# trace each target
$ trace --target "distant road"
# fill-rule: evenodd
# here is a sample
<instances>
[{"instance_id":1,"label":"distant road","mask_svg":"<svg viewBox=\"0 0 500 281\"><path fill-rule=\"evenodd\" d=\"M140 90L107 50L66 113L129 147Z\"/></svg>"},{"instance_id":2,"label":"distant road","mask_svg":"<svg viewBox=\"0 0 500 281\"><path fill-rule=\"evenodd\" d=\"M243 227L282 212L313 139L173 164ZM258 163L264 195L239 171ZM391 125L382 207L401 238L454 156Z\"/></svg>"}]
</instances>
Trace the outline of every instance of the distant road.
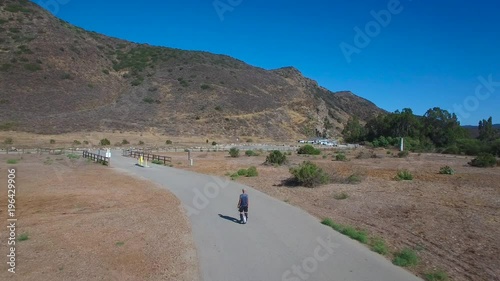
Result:
<instances>
[{"instance_id":1,"label":"distant road","mask_svg":"<svg viewBox=\"0 0 500 281\"><path fill-rule=\"evenodd\" d=\"M303 211L260 192L232 181L182 170L150 164L151 168L142 168L135 165L136 160L121 156L121 151L113 151L112 167L159 184L173 193L181 200L190 215L194 239L197 247L202 281L276 281L280 280L297 281L301 280L322 281L422 281L418 278L401 268L395 266L389 261L355 241L348 238L319 223L317 219ZM244 226L233 221L240 218L236 208L238 197L243 187L247 189L250 199L249 222Z\"/></svg>"}]
</instances>

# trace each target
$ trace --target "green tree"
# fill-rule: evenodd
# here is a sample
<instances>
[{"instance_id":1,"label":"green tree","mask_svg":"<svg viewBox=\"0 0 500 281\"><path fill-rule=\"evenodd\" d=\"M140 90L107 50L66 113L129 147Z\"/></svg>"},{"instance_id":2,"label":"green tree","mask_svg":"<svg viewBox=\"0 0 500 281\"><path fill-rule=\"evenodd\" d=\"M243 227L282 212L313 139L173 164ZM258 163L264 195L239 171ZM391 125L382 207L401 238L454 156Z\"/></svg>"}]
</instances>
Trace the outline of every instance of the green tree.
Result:
<instances>
[{"instance_id":1,"label":"green tree","mask_svg":"<svg viewBox=\"0 0 500 281\"><path fill-rule=\"evenodd\" d=\"M342 132L345 141L348 142L353 143L362 141L365 137L365 130L363 126L362 127L357 116L354 116L349 119L347 123Z\"/></svg>"},{"instance_id":2,"label":"green tree","mask_svg":"<svg viewBox=\"0 0 500 281\"><path fill-rule=\"evenodd\" d=\"M424 114L423 123L424 132L424 136L430 139L435 145L439 147L444 147L453 144L457 139L464 138L468 135L465 129L461 127L457 117L454 113L452 114L445 110L438 108L440 107L435 107L430 109Z\"/></svg>"},{"instance_id":3,"label":"green tree","mask_svg":"<svg viewBox=\"0 0 500 281\"><path fill-rule=\"evenodd\" d=\"M415 116L410 108L405 108L400 112L395 113L394 123L392 127L395 130L388 136L399 137L418 137L421 129L421 123L416 116Z\"/></svg>"},{"instance_id":4,"label":"green tree","mask_svg":"<svg viewBox=\"0 0 500 281\"><path fill-rule=\"evenodd\" d=\"M492 117L489 117L488 120L484 120L479 121L478 129L479 133L478 139L482 141L491 141L495 140L498 136L498 131L494 129L492 119Z\"/></svg>"}]
</instances>

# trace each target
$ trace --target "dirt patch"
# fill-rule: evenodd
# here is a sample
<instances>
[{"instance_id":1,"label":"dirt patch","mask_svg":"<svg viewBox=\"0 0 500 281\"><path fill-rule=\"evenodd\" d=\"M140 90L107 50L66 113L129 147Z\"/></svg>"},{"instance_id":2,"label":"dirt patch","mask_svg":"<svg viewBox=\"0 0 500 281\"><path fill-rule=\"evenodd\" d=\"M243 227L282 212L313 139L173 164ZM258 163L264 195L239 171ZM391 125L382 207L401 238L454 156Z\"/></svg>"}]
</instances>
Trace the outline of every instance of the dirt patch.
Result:
<instances>
[{"instance_id":1,"label":"dirt patch","mask_svg":"<svg viewBox=\"0 0 500 281\"><path fill-rule=\"evenodd\" d=\"M0 280L198 280L198 262L189 224L177 198L165 190L158 187L152 183L115 172L107 167L87 162L83 159L71 160L64 156L43 156L25 155L16 165L6 165L6 159L19 158L0 154L0 186L6 186L7 166L17 168L17 235L27 234L30 239L16 242L17 263L15 275L7 272L6 262L2 263ZM0 216L6 225L7 219L6 208L6 189L2 188L0 207ZM0 237L0 253L7 253L7 233L2 231Z\"/></svg>"},{"instance_id":2,"label":"dirt patch","mask_svg":"<svg viewBox=\"0 0 500 281\"><path fill-rule=\"evenodd\" d=\"M406 247L414 249L421 260L420 264L408 269L422 276L426 273L436 269L445 270L452 280L500 280L500 260L498 256L500 250L500 168L483 169L471 167L466 164L472 158L431 154L412 154L406 158L398 158L393 156L397 151L376 150L374 158L370 150L362 153L371 157L359 157L360 149L346 152L348 162L333 161L336 153L330 152L325 156L307 157L295 155L289 156L290 165L281 167L264 166L265 156L230 158L227 153L193 153L195 167L188 167L187 153L170 154L176 167L194 171L222 176L253 165L258 167L259 176L254 178L239 177L237 181L244 183L279 199L299 207L320 218L330 217L337 222L351 225L366 230L371 234L385 239L392 253ZM288 168L308 159L320 165L340 182L312 189L301 187L283 187L282 182L290 176ZM398 170L409 170L414 176L413 181L398 181L394 179ZM357 173L363 181L358 184L344 184L341 179ZM447 165L456 170L456 175L444 175L438 174L440 167ZM344 200L335 200L335 195L344 192L349 196Z\"/></svg>"}]
</instances>

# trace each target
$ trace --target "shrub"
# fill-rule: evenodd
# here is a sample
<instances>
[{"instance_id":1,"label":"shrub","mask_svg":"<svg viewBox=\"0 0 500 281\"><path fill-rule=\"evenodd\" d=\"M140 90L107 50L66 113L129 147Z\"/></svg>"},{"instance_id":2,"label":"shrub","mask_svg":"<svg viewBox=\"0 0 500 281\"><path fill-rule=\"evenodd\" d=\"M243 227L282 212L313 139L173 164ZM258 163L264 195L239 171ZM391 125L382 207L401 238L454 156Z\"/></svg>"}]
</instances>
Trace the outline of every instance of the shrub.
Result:
<instances>
[{"instance_id":1,"label":"shrub","mask_svg":"<svg viewBox=\"0 0 500 281\"><path fill-rule=\"evenodd\" d=\"M37 71L42 70L42 67L41 66L37 64L29 63L30 64L25 64L24 67L25 69L30 71L33 72Z\"/></svg>"},{"instance_id":2,"label":"shrub","mask_svg":"<svg viewBox=\"0 0 500 281\"><path fill-rule=\"evenodd\" d=\"M17 4L8 4L5 8L6 11L15 13L19 12L26 13L30 13L33 11L30 9L26 8L21 5Z\"/></svg>"},{"instance_id":3,"label":"shrub","mask_svg":"<svg viewBox=\"0 0 500 281\"><path fill-rule=\"evenodd\" d=\"M245 155L250 157L251 156L255 156L257 155L255 151L251 150L246 150L245 153Z\"/></svg>"},{"instance_id":4,"label":"shrub","mask_svg":"<svg viewBox=\"0 0 500 281\"><path fill-rule=\"evenodd\" d=\"M480 153L476 158L472 159L472 161L468 163L469 165L477 167L492 167L496 166L497 162L496 157L493 155L489 153Z\"/></svg>"},{"instance_id":5,"label":"shrub","mask_svg":"<svg viewBox=\"0 0 500 281\"><path fill-rule=\"evenodd\" d=\"M239 157L239 149L238 149L234 147L232 147L229 151L229 155L234 158L235 158Z\"/></svg>"},{"instance_id":6,"label":"shrub","mask_svg":"<svg viewBox=\"0 0 500 281\"><path fill-rule=\"evenodd\" d=\"M342 153L338 153L335 157L336 161L346 161L347 159L346 155Z\"/></svg>"},{"instance_id":7,"label":"shrub","mask_svg":"<svg viewBox=\"0 0 500 281\"><path fill-rule=\"evenodd\" d=\"M379 138L374 140L372 143L373 147L386 147L390 145L390 142L388 141L392 141L392 138L389 139L384 137L385 136L380 136Z\"/></svg>"},{"instance_id":8,"label":"shrub","mask_svg":"<svg viewBox=\"0 0 500 281\"><path fill-rule=\"evenodd\" d=\"M248 143L252 143L253 141L253 139L250 139L250 138L245 141Z\"/></svg>"},{"instance_id":9,"label":"shrub","mask_svg":"<svg viewBox=\"0 0 500 281\"><path fill-rule=\"evenodd\" d=\"M358 230L352 227L348 226L346 227L344 227L340 232L345 235L364 244L365 244L368 242L368 238L366 232L362 231L363 230Z\"/></svg>"},{"instance_id":10,"label":"shrub","mask_svg":"<svg viewBox=\"0 0 500 281\"><path fill-rule=\"evenodd\" d=\"M64 73L61 75L61 79L65 80L72 79L72 76L68 73Z\"/></svg>"},{"instance_id":11,"label":"shrub","mask_svg":"<svg viewBox=\"0 0 500 281\"><path fill-rule=\"evenodd\" d=\"M400 266L405 267L416 265L418 264L418 258L415 252L416 251L414 251L410 249L406 248L401 251L396 253L395 256L393 260L393 264Z\"/></svg>"},{"instance_id":12,"label":"shrub","mask_svg":"<svg viewBox=\"0 0 500 281\"><path fill-rule=\"evenodd\" d=\"M73 143L75 145L81 145L81 142L77 140L74 140Z\"/></svg>"},{"instance_id":13,"label":"shrub","mask_svg":"<svg viewBox=\"0 0 500 281\"><path fill-rule=\"evenodd\" d=\"M409 157L407 156L409 156L409 152L405 150L403 151L398 152L398 154L397 154L399 158Z\"/></svg>"},{"instance_id":14,"label":"shrub","mask_svg":"<svg viewBox=\"0 0 500 281\"><path fill-rule=\"evenodd\" d=\"M213 147L214 146L218 144L214 141L211 143Z\"/></svg>"},{"instance_id":15,"label":"shrub","mask_svg":"<svg viewBox=\"0 0 500 281\"><path fill-rule=\"evenodd\" d=\"M396 179L399 180L411 180L413 179L413 175L407 170L401 170L400 172L399 170L396 176Z\"/></svg>"},{"instance_id":16,"label":"shrub","mask_svg":"<svg viewBox=\"0 0 500 281\"><path fill-rule=\"evenodd\" d=\"M56 142L54 139L50 139L49 143L51 144L55 144Z\"/></svg>"},{"instance_id":17,"label":"shrub","mask_svg":"<svg viewBox=\"0 0 500 281\"><path fill-rule=\"evenodd\" d=\"M334 222L330 219L328 218L324 218L321 223L325 225L329 226L333 229L353 239L366 244L368 241L367 233L365 231L359 230L356 229L350 226L345 226Z\"/></svg>"},{"instance_id":18,"label":"shrub","mask_svg":"<svg viewBox=\"0 0 500 281\"><path fill-rule=\"evenodd\" d=\"M69 154L66 156L70 159L78 159L81 157L79 155L75 154Z\"/></svg>"},{"instance_id":19,"label":"shrub","mask_svg":"<svg viewBox=\"0 0 500 281\"><path fill-rule=\"evenodd\" d=\"M347 193L343 192L342 193L336 194L332 197L334 197L334 199L339 200L343 200L348 198L349 197Z\"/></svg>"},{"instance_id":20,"label":"shrub","mask_svg":"<svg viewBox=\"0 0 500 281\"><path fill-rule=\"evenodd\" d=\"M159 160L152 160L151 163L160 165L164 165L164 162L163 162Z\"/></svg>"},{"instance_id":21,"label":"shrub","mask_svg":"<svg viewBox=\"0 0 500 281\"><path fill-rule=\"evenodd\" d=\"M326 218L322 220L321 223L321 224L326 225L332 227L333 223L334 224L333 220L329 218Z\"/></svg>"},{"instance_id":22,"label":"shrub","mask_svg":"<svg viewBox=\"0 0 500 281\"><path fill-rule=\"evenodd\" d=\"M496 156L500 157L500 138L499 138L490 143L490 150L489 152Z\"/></svg>"},{"instance_id":23,"label":"shrub","mask_svg":"<svg viewBox=\"0 0 500 281\"><path fill-rule=\"evenodd\" d=\"M122 145L126 145L129 144L129 141L125 139L123 139L121 143Z\"/></svg>"},{"instance_id":24,"label":"shrub","mask_svg":"<svg viewBox=\"0 0 500 281\"><path fill-rule=\"evenodd\" d=\"M316 155L317 155L321 154L321 150L315 148L311 145L304 145L298 149L298 154Z\"/></svg>"},{"instance_id":25,"label":"shrub","mask_svg":"<svg viewBox=\"0 0 500 281\"><path fill-rule=\"evenodd\" d=\"M13 139L10 137L9 137L4 140L4 144L10 145L13 144Z\"/></svg>"},{"instance_id":26,"label":"shrub","mask_svg":"<svg viewBox=\"0 0 500 281\"><path fill-rule=\"evenodd\" d=\"M12 65L7 63L3 64L0 66L0 71L6 72L7 71L11 69Z\"/></svg>"},{"instance_id":27,"label":"shrub","mask_svg":"<svg viewBox=\"0 0 500 281\"><path fill-rule=\"evenodd\" d=\"M100 140L100 145L107 146L105 145L109 145L112 143L106 138Z\"/></svg>"},{"instance_id":28,"label":"shrub","mask_svg":"<svg viewBox=\"0 0 500 281\"><path fill-rule=\"evenodd\" d=\"M140 140L138 143L138 145L144 145L145 144L144 141Z\"/></svg>"},{"instance_id":29,"label":"shrub","mask_svg":"<svg viewBox=\"0 0 500 281\"><path fill-rule=\"evenodd\" d=\"M132 86L138 86L142 84L144 80L143 78L136 78L138 79L134 79L131 83Z\"/></svg>"},{"instance_id":30,"label":"shrub","mask_svg":"<svg viewBox=\"0 0 500 281\"><path fill-rule=\"evenodd\" d=\"M7 164L17 164L18 162L18 160L16 159L8 159L7 162Z\"/></svg>"},{"instance_id":31,"label":"shrub","mask_svg":"<svg viewBox=\"0 0 500 281\"><path fill-rule=\"evenodd\" d=\"M18 239L20 241L25 241L29 239L29 235L25 233L24 233L20 235Z\"/></svg>"},{"instance_id":32,"label":"shrub","mask_svg":"<svg viewBox=\"0 0 500 281\"><path fill-rule=\"evenodd\" d=\"M460 150L457 145L452 145L446 148L441 152L444 154L458 154L456 155L460 154Z\"/></svg>"},{"instance_id":33,"label":"shrub","mask_svg":"<svg viewBox=\"0 0 500 281\"><path fill-rule=\"evenodd\" d=\"M251 166L251 167L247 169L247 175L245 176L250 177L254 177L258 176L258 172L256 167L255 166Z\"/></svg>"},{"instance_id":34,"label":"shrub","mask_svg":"<svg viewBox=\"0 0 500 281\"><path fill-rule=\"evenodd\" d=\"M238 178L239 176L239 175L237 172L230 175L230 176L232 180L234 180Z\"/></svg>"},{"instance_id":35,"label":"shrub","mask_svg":"<svg viewBox=\"0 0 500 281\"><path fill-rule=\"evenodd\" d=\"M166 140L166 144L169 145L173 144L172 143L172 141L170 140Z\"/></svg>"},{"instance_id":36,"label":"shrub","mask_svg":"<svg viewBox=\"0 0 500 281\"><path fill-rule=\"evenodd\" d=\"M315 187L328 182L329 178L327 174L320 168L315 164L308 161L304 161L299 167L290 169L290 173L294 176L294 180L303 185L310 188Z\"/></svg>"},{"instance_id":37,"label":"shrub","mask_svg":"<svg viewBox=\"0 0 500 281\"><path fill-rule=\"evenodd\" d=\"M455 170L448 166L444 166L440 168L439 174L446 174L451 175L455 174Z\"/></svg>"},{"instance_id":38,"label":"shrub","mask_svg":"<svg viewBox=\"0 0 500 281\"><path fill-rule=\"evenodd\" d=\"M443 271L436 271L434 272L425 274L424 276L427 281L445 281L449 280L447 273Z\"/></svg>"},{"instance_id":39,"label":"shrub","mask_svg":"<svg viewBox=\"0 0 500 281\"><path fill-rule=\"evenodd\" d=\"M372 240L370 244L371 248L371 250L382 255L384 255L388 254L388 249L386 244L384 240L380 238L376 238Z\"/></svg>"},{"instance_id":40,"label":"shrub","mask_svg":"<svg viewBox=\"0 0 500 281\"><path fill-rule=\"evenodd\" d=\"M285 164L287 160L286 155L284 155L281 151L277 150L275 150L271 152L270 153L266 158L265 164L274 164L281 165Z\"/></svg>"},{"instance_id":41,"label":"shrub","mask_svg":"<svg viewBox=\"0 0 500 281\"><path fill-rule=\"evenodd\" d=\"M151 104L155 102L155 101L154 99L150 97L147 97L143 99L143 102Z\"/></svg>"},{"instance_id":42,"label":"shrub","mask_svg":"<svg viewBox=\"0 0 500 281\"><path fill-rule=\"evenodd\" d=\"M486 152L485 144L484 143L477 139L459 139L456 144L459 150L467 155L477 155L482 152Z\"/></svg>"},{"instance_id":43,"label":"shrub","mask_svg":"<svg viewBox=\"0 0 500 281\"><path fill-rule=\"evenodd\" d=\"M237 172L238 176L247 176L247 170L245 169L239 169Z\"/></svg>"},{"instance_id":44,"label":"shrub","mask_svg":"<svg viewBox=\"0 0 500 281\"><path fill-rule=\"evenodd\" d=\"M351 174L353 175L348 176L346 180L347 183L350 184L357 184L361 182L362 180L360 175L356 174Z\"/></svg>"},{"instance_id":45,"label":"shrub","mask_svg":"<svg viewBox=\"0 0 500 281\"><path fill-rule=\"evenodd\" d=\"M199 87L204 90L210 89L210 86L206 84L204 84Z\"/></svg>"},{"instance_id":46,"label":"shrub","mask_svg":"<svg viewBox=\"0 0 500 281\"><path fill-rule=\"evenodd\" d=\"M89 143L86 139L85 141L84 139L83 144L88 145Z\"/></svg>"}]
</instances>

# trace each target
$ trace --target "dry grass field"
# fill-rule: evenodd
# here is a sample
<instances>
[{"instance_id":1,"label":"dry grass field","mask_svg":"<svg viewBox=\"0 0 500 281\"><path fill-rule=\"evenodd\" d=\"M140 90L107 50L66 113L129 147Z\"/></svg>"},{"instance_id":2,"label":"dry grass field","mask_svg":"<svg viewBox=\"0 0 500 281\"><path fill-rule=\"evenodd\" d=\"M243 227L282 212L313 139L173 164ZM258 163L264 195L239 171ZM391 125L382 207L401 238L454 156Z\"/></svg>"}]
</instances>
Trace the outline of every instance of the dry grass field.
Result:
<instances>
[{"instance_id":1,"label":"dry grass field","mask_svg":"<svg viewBox=\"0 0 500 281\"><path fill-rule=\"evenodd\" d=\"M154 130L147 132L131 132L115 130L116 131L94 132L84 132L61 134L52 135L48 134L35 134L22 132L6 131L0 131L0 148L14 147L21 148L25 147L32 148L36 147L47 148L78 147L94 147L99 145L100 140L107 138L113 146L125 140L130 143L122 146L126 147L165 147L167 139L173 142L170 146L181 147L207 145L206 141L209 140L209 145L214 141L218 143L234 143L238 141L236 137L228 137L217 135L212 135L202 136L198 138L186 137L174 137L159 133ZM251 137L239 136L239 142L244 143L248 140L259 142L268 142L273 143L276 141L266 138ZM4 144L8 138L12 139L12 144ZM82 144L77 145L73 144L75 140ZM145 144L139 145L141 141ZM85 140L89 144L84 144ZM54 143L50 142L54 139Z\"/></svg>"},{"instance_id":2,"label":"dry grass field","mask_svg":"<svg viewBox=\"0 0 500 281\"><path fill-rule=\"evenodd\" d=\"M305 210L320 219L330 218L335 222L366 231L370 236L382 238L388 251L387 258L392 260L396 251L410 247L421 261L408 269L422 276L426 273L437 271L446 272L452 281L500 280L500 241L500 168L476 168L466 165L472 157L431 154L412 154L405 158L396 158L397 151L358 149L346 151L347 161L335 161L336 150L325 151L318 156L289 155L289 164L279 167L263 165L267 153L249 157L242 150L239 158L231 158L227 152L192 152L195 166L189 167L186 152L170 153L173 167L220 176L228 176L243 168L256 166L259 173L258 177L240 177L236 180ZM112 280L193 280L193 276L198 276L196 256L190 237L189 225L179 208L179 201L169 193L147 182L114 172L104 166L89 164L82 160L70 160L63 156L43 156L25 155L17 164L19 178L18 213L20 218L18 235L27 234L30 239L18 242L19 268L18 280L39 280L39 276L52 280L96 280L102 277ZM93 143L105 137L116 143L125 138L132 144L141 140L147 143L162 145L165 139L170 139L180 147L203 145L205 140L171 138L153 133L86 133L38 137L31 134L15 133L14 141L30 148L56 138L56 144L70 144L72 139L88 139ZM307 160L316 163L334 179L332 183L315 188L293 187L284 184L290 176L289 169ZM6 181L7 158L19 158L12 155L0 155L0 181ZM406 169L415 177L410 181L395 181L396 172ZM450 166L457 172L453 175L443 175L438 173L442 166ZM0 215L6 219L4 199L0 203ZM353 175L360 182L353 184L345 180ZM228 138L215 141L230 143L235 140ZM0 279L14 277L1 272ZM7 137L5 132L0 137L0 141ZM6 239L6 234L2 233L1 239Z\"/></svg>"},{"instance_id":3,"label":"dry grass field","mask_svg":"<svg viewBox=\"0 0 500 281\"><path fill-rule=\"evenodd\" d=\"M466 165L471 158L436 154L411 154L406 158L394 157L395 151L376 150L377 158L371 158L372 152L362 149L357 149L346 153L348 161L335 161L335 151L326 152L325 156L300 156L296 154L289 156L290 164L278 167L261 165L265 160L265 153L256 157L245 156L242 150L240 158L230 158L226 152L194 152L194 167L187 166L187 153L172 154L174 167L221 176L232 174L242 168L257 166L259 177L240 177L236 180L303 209L320 218L332 218L335 222L353 226L366 231L372 236L384 238L389 252L387 258L392 260L394 252L406 248L414 250L420 260L419 264L408 268L421 276L428 272L441 271L446 272L451 280L461 281L500 280L500 240L500 168L476 168ZM314 188L283 186L283 181L290 177L289 169L305 160L309 160L319 165L335 179L335 183ZM415 178L410 181L398 181L394 179L398 171L404 169L409 170ZM440 168L447 165L455 169L456 175L438 174ZM362 181L356 184L347 184L344 179L354 174Z\"/></svg>"},{"instance_id":4,"label":"dry grass field","mask_svg":"<svg viewBox=\"0 0 500 281\"><path fill-rule=\"evenodd\" d=\"M0 155L0 184L1 188L0 213L4 230L7 223L7 168L15 167L17 179L16 185L17 239L16 247L17 261L15 274L7 272L7 231L0 231L0 250L2 257L0 280L176 280L192 281L198 279L198 262L188 220L180 206L180 202L175 196L147 181L136 179L128 175L115 172L104 166L87 162L82 159L70 159L63 155L26 155L20 156ZM18 159L17 164L7 164L8 159Z\"/></svg>"}]
</instances>

